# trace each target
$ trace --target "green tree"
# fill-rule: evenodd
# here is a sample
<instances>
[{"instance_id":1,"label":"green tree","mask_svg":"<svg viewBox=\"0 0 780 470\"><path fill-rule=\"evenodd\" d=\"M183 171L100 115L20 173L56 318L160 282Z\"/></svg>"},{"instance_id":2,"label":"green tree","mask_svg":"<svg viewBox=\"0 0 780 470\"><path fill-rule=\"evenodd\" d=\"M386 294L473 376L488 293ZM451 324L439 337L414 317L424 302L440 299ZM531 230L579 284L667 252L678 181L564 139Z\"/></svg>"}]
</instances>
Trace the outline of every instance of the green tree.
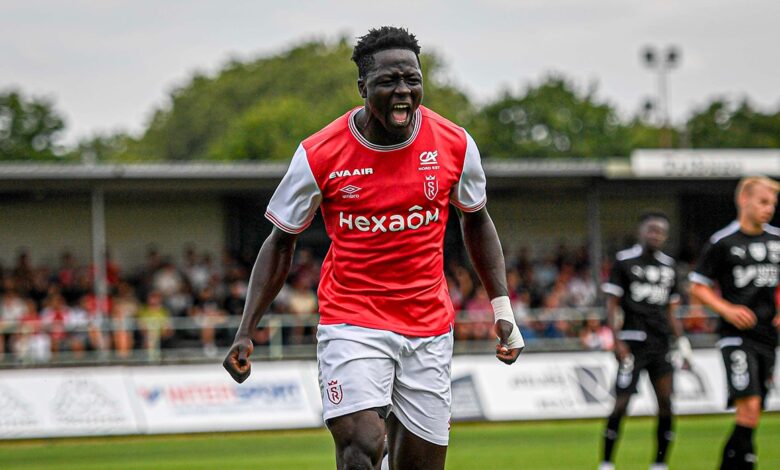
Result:
<instances>
[{"instance_id":1,"label":"green tree","mask_svg":"<svg viewBox=\"0 0 780 470\"><path fill-rule=\"evenodd\" d=\"M702 109L694 113L687 123L686 129L691 146L695 148L776 148L780 147L780 110L773 113L763 113L754 109L747 100L737 104L725 100L715 100Z\"/></svg>"},{"instance_id":2,"label":"green tree","mask_svg":"<svg viewBox=\"0 0 780 470\"><path fill-rule=\"evenodd\" d=\"M54 108L51 102L42 98L26 98L19 91L13 90L0 94L0 160L56 160L62 153L62 148L57 144L57 140L64 127L64 120Z\"/></svg>"},{"instance_id":3,"label":"green tree","mask_svg":"<svg viewBox=\"0 0 780 470\"><path fill-rule=\"evenodd\" d=\"M500 98L484 107L478 114L472 128L472 132L484 155L489 157L508 158L583 157L587 158L626 155L629 151L626 126L622 124L615 110L611 105L599 101L595 96L595 87L585 93L577 89L571 82L559 75L550 75L538 84L530 86L519 96L506 92Z\"/></svg>"},{"instance_id":4,"label":"green tree","mask_svg":"<svg viewBox=\"0 0 780 470\"><path fill-rule=\"evenodd\" d=\"M156 111L148 129L140 139L129 144L123 158L161 160L240 160L289 159L300 141L352 108L362 103L357 90L357 69L350 59L352 48L345 39L332 44L320 41L303 44L277 55L248 62L233 61L213 77L197 74L188 83L171 94L169 106ZM442 79L442 67L435 55L422 56L426 81L424 102L446 117L468 119L473 114L472 107L465 95Z\"/></svg>"}]
</instances>

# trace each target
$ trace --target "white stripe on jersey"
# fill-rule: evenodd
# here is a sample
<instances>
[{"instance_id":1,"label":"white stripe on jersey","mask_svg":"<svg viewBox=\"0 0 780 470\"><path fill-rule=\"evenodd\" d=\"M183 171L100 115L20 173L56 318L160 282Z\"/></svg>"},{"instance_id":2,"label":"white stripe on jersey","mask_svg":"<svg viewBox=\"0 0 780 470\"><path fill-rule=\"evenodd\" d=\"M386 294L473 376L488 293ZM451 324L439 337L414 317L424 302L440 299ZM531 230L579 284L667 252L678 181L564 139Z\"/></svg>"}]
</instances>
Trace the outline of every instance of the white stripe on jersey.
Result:
<instances>
[{"instance_id":1,"label":"white stripe on jersey","mask_svg":"<svg viewBox=\"0 0 780 470\"><path fill-rule=\"evenodd\" d=\"M671 257L660 251L656 251L654 257L655 255L656 260L668 266L673 266L674 264L674 259Z\"/></svg>"},{"instance_id":2,"label":"white stripe on jersey","mask_svg":"<svg viewBox=\"0 0 780 470\"><path fill-rule=\"evenodd\" d=\"M743 339L740 337L724 337L718 341L717 340L716 346L721 349L726 347L733 346L741 346L743 343Z\"/></svg>"},{"instance_id":3,"label":"white stripe on jersey","mask_svg":"<svg viewBox=\"0 0 780 470\"><path fill-rule=\"evenodd\" d=\"M601 287L602 291L608 294L612 295L616 297L622 297L624 294L624 289L616 284L610 283L603 283Z\"/></svg>"},{"instance_id":4,"label":"white stripe on jersey","mask_svg":"<svg viewBox=\"0 0 780 470\"><path fill-rule=\"evenodd\" d=\"M769 224L763 224L763 227L764 231L768 233L773 235L780 236L780 228L773 226Z\"/></svg>"},{"instance_id":5,"label":"white stripe on jersey","mask_svg":"<svg viewBox=\"0 0 780 470\"><path fill-rule=\"evenodd\" d=\"M714 281L708 277L696 272L690 272L688 278L691 282L708 286L712 286Z\"/></svg>"},{"instance_id":6,"label":"white stripe on jersey","mask_svg":"<svg viewBox=\"0 0 780 470\"><path fill-rule=\"evenodd\" d=\"M630 248L621 251L616 254L616 258L618 261L622 261L639 257L643 251L641 246L637 244Z\"/></svg>"},{"instance_id":7,"label":"white stripe on jersey","mask_svg":"<svg viewBox=\"0 0 780 470\"><path fill-rule=\"evenodd\" d=\"M715 244L722 239L738 231L740 226L738 221L736 220L728 225L722 229L716 232L711 236L710 241L711 244Z\"/></svg>"},{"instance_id":8,"label":"white stripe on jersey","mask_svg":"<svg viewBox=\"0 0 780 470\"><path fill-rule=\"evenodd\" d=\"M625 340L634 341L645 341L647 338L647 333L643 331L639 330L623 330L618 332L618 339L625 341Z\"/></svg>"}]
</instances>

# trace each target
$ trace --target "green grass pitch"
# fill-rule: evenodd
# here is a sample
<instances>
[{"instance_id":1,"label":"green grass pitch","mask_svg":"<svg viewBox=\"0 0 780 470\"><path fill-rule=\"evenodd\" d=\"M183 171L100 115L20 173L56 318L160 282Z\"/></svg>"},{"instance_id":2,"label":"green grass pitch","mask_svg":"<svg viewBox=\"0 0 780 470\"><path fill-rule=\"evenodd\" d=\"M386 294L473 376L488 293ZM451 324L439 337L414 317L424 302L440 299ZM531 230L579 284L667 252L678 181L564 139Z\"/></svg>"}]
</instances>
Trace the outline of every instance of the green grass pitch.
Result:
<instances>
[{"instance_id":1,"label":"green grass pitch","mask_svg":"<svg viewBox=\"0 0 780 470\"><path fill-rule=\"evenodd\" d=\"M240 433L84 438L13 441L0 441L0 469L209 469L234 468L289 469L335 469L332 443L326 429L311 430ZM603 426L602 420L458 424L453 425L446 469L595 469L599 459L600 437ZM670 468L690 470L716 468L722 444L730 429L733 418L729 415L704 417L680 417L677 422L677 439L672 450ZM654 420L650 418L629 418L624 424L622 438L617 451L617 469L647 469L654 446ZM757 437L760 469L780 468L780 413L764 415Z\"/></svg>"}]
</instances>

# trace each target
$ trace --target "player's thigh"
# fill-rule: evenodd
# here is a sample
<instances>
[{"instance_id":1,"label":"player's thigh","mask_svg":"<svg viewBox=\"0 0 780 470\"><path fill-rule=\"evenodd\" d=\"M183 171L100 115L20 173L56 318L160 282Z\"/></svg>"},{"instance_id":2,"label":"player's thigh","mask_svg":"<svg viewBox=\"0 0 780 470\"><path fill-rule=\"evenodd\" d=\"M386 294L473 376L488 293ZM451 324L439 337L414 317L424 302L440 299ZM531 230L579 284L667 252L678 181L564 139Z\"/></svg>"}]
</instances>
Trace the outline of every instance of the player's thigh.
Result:
<instances>
[{"instance_id":1,"label":"player's thigh","mask_svg":"<svg viewBox=\"0 0 780 470\"><path fill-rule=\"evenodd\" d=\"M721 351L724 362L728 389L728 406L734 406L737 400L748 397L762 397L762 389L760 367L758 358L753 350L742 345L736 345L722 347Z\"/></svg>"},{"instance_id":2,"label":"player's thigh","mask_svg":"<svg viewBox=\"0 0 780 470\"><path fill-rule=\"evenodd\" d=\"M449 424L451 412L451 362L453 343L452 332L439 336L428 338L417 338L409 340L410 348L400 355L396 373L392 397L393 405L393 413L408 431L427 441L440 446L447 446L449 437Z\"/></svg>"},{"instance_id":3,"label":"player's thigh","mask_svg":"<svg viewBox=\"0 0 780 470\"><path fill-rule=\"evenodd\" d=\"M385 332L351 328L326 328L319 326L317 354L323 409L323 418L327 420L364 410L391 405L391 395L395 373L396 363L392 355L392 347L387 345Z\"/></svg>"},{"instance_id":4,"label":"player's thigh","mask_svg":"<svg viewBox=\"0 0 780 470\"><path fill-rule=\"evenodd\" d=\"M437 445L418 436L407 429L398 419L395 415L391 414L387 421L387 429L390 470L416 470L439 470L444 469L446 458L447 446Z\"/></svg>"},{"instance_id":5,"label":"player's thigh","mask_svg":"<svg viewBox=\"0 0 780 470\"><path fill-rule=\"evenodd\" d=\"M663 399L670 399L673 389L673 385L674 367L671 361L671 356L668 349L660 350L648 355L648 359L646 369L650 380L659 401Z\"/></svg>"}]
</instances>

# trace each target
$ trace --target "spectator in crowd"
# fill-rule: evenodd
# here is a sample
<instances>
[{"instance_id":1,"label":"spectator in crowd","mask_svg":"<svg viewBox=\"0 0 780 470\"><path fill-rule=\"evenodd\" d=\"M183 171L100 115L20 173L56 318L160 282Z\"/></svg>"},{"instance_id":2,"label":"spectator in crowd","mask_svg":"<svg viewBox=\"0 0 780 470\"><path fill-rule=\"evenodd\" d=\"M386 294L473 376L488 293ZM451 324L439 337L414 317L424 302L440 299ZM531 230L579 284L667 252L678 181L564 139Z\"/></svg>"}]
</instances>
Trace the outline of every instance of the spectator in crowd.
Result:
<instances>
[{"instance_id":1,"label":"spectator in crowd","mask_svg":"<svg viewBox=\"0 0 780 470\"><path fill-rule=\"evenodd\" d=\"M306 338L311 338L314 333L314 328L306 325L312 323L310 320L313 315L317 313L318 305L316 293L313 288L314 283L309 272L301 270L299 274L294 277L292 283L292 288L287 299L288 312L295 318L295 325L291 328L290 341L293 344L302 344Z\"/></svg>"},{"instance_id":2,"label":"spectator in crowd","mask_svg":"<svg viewBox=\"0 0 780 470\"><path fill-rule=\"evenodd\" d=\"M137 322L141 329L144 347L147 351L148 357L152 360L157 360L160 356L160 348L163 340L171 337L173 333L170 313L163 304L163 298L161 293L157 291L152 291L147 298L147 303L138 310L137 317Z\"/></svg>"},{"instance_id":3,"label":"spectator in crowd","mask_svg":"<svg viewBox=\"0 0 780 470\"><path fill-rule=\"evenodd\" d=\"M25 301L26 309L24 315L20 318L18 331L14 336L12 349L17 360L24 364L46 363L51 359L52 349L51 338L43 330L42 325L35 302L31 298Z\"/></svg>"},{"instance_id":4,"label":"spectator in crowd","mask_svg":"<svg viewBox=\"0 0 780 470\"><path fill-rule=\"evenodd\" d=\"M226 316L219 303L212 288L207 286L197 294L197 298L193 306L190 311L191 316L200 329L200 339L204 354L208 357L216 357L218 351L216 345L216 327L225 322Z\"/></svg>"},{"instance_id":5,"label":"spectator in crowd","mask_svg":"<svg viewBox=\"0 0 780 470\"><path fill-rule=\"evenodd\" d=\"M0 360L3 359L8 346L8 341L18 326L27 308L25 303L16 290L13 281L9 278L4 284L5 290L0 301Z\"/></svg>"},{"instance_id":6,"label":"spectator in crowd","mask_svg":"<svg viewBox=\"0 0 780 470\"><path fill-rule=\"evenodd\" d=\"M111 311L110 327L114 351L117 357L122 358L127 358L131 356L134 344L135 319L139 310L139 302L135 294L132 286L126 282L121 282L118 286Z\"/></svg>"},{"instance_id":7,"label":"spectator in crowd","mask_svg":"<svg viewBox=\"0 0 780 470\"><path fill-rule=\"evenodd\" d=\"M55 292L51 294L45 303L45 307L41 313L41 321L43 329L48 333L51 341L52 352L56 355L67 348L69 336L67 327L71 309L66 303L64 297L60 294Z\"/></svg>"},{"instance_id":8,"label":"spectator in crowd","mask_svg":"<svg viewBox=\"0 0 780 470\"><path fill-rule=\"evenodd\" d=\"M612 331L603 323L601 317L596 313L589 313L586 318L585 323L579 334L580 342L586 350L600 350L607 351L612 349L614 342Z\"/></svg>"}]
</instances>

